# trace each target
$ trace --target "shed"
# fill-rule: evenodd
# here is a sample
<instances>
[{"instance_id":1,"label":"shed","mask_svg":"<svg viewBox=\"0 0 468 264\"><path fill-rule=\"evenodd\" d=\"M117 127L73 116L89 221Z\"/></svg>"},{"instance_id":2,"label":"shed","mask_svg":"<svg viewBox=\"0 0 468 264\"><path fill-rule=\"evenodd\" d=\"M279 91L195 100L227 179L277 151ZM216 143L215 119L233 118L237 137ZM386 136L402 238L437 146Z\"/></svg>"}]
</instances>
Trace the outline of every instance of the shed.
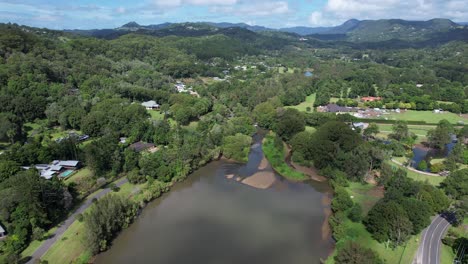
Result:
<instances>
[{"instance_id":1,"label":"shed","mask_svg":"<svg viewBox=\"0 0 468 264\"><path fill-rule=\"evenodd\" d=\"M137 152L141 152L154 147L156 146L152 143L145 143L140 141L135 143L134 143L129 146L129 148Z\"/></svg>"}]
</instances>

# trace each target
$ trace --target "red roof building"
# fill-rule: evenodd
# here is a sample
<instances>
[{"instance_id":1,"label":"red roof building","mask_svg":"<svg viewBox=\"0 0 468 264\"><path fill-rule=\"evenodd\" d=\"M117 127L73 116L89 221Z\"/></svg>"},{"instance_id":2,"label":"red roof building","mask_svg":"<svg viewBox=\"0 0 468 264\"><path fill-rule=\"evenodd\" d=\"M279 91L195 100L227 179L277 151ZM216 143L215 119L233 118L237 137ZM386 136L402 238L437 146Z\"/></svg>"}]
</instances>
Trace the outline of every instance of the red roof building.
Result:
<instances>
[{"instance_id":1,"label":"red roof building","mask_svg":"<svg viewBox=\"0 0 468 264\"><path fill-rule=\"evenodd\" d=\"M383 100L382 99L381 97L372 97L368 96L370 97L362 97L361 100L363 102L371 102Z\"/></svg>"}]
</instances>

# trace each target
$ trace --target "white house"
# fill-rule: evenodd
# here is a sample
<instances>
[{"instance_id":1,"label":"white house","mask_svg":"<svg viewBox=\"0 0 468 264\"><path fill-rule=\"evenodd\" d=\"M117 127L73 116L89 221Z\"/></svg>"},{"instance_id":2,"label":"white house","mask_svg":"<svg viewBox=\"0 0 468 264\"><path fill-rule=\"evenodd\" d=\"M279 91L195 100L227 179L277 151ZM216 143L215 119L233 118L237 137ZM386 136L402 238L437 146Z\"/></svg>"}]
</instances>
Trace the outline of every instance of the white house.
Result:
<instances>
[{"instance_id":1,"label":"white house","mask_svg":"<svg viewBox=\"0 0 468 264\"><path fill-rule=\"evenodd\" d=\"M145 107L148 110L152 110L161 108L160 107L160 105L153 100L145 102L144 101L141 105Z\"/></svg>"}]
</instances>

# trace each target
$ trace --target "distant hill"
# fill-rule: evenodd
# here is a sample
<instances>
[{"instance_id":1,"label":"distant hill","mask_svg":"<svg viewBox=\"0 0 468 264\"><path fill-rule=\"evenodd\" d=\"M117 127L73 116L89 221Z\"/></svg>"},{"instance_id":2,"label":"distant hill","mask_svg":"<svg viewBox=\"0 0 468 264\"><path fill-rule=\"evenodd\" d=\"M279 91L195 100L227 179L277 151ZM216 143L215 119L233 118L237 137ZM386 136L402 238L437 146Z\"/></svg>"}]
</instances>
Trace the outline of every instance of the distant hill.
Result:
<instances>
[{"instance_id":1,"label":"distant hill","mask_svg":"<svg viewBox=\"0 0 468 264\"><path fill-rule=\"evenodd\" d=\"M101 38L112 39L130 33L136 33L157 36L166 36L170 35L183 36L198 36L220 34L228 35L234 32L238 34L242 33L246 38L249 34L247 31L259 33L268 32L284 32L293 35L287 36L299 38L300 36L327 41L378 42L393 40L414 41L425 41L434 38L442 39L449 41L452 39L465 39L464 37L456 36L455 33L459 34L467 32L468 27L453 22L447 19L433 19L426 21L410 21L399 19L361 20L351 19L338 26L332 27L294 27L275 29L242 23L233 23L223 22L219 23L207 22L166 23L151 25L141 25L136 22L130 22L114 29L88 30L75 30L67 31L77 34L91 36ZM241 29L246 31L231 31L227 30L235 28Z\"/></svg>"}]
</instances>

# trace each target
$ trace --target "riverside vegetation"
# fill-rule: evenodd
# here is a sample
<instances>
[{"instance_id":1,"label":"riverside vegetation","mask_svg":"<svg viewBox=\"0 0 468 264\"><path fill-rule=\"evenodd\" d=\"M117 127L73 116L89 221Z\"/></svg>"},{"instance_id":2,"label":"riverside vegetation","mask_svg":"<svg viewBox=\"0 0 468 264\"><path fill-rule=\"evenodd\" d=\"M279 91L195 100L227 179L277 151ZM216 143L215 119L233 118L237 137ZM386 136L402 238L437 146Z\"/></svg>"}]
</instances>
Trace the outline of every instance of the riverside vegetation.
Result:
<instances>
[{"instance_id":1,"label":"riverside vegetation","mask_svg":"<svg viewBox=\"0 0 468 264\"><path fill-rule=\"evenodd\" d=\"M445 166L453 172L438 186L409 179L404 171L387 165L391 157L403 157L415 140L405 123L379 119L371 121L394 125L389 142L380 141L375 130L364 134L349 127L358 119L350 115L315 112L312 108L334 101L339 105L424 111L425 121L417 120L421 115L412 114L409 124L433 125L435 131L427 134L434 146L441 147L449 130L463 143L468 136L461 114L468 113L467 86L468 45L466 39L436 38L419 41L370 43L338 42L313 38L303 41L297 35L281 32L254 32L240 28L213 30L213 26L202 24L175 24L171 30L141 31L120 31L119 35L105 38L78 35L73 33L8 24L0 24L0 183L0 222L9 236L0 243L0 262L17 263L31 254L30 245L37 246L51 229L63 221L86 196L120 177L127 177L131 184L145 185L132 200L126 201L113 195L96 202L84 215L81 224L96 232L89 234L88 256L107 249L112 239L133 220L138 207L158 196L174 183L183 180L189 173L222 155L243 162L247 161L250 139L255 130L254 124L274 132L265 142L266 154L278 171L286 177L301 179L284 163L284 142L292 147L292 161L305 166L314 166L329 179L336 192L332 205L334 213L330 221L338 248L329 261L347 263L357 255L362 263L384 259L393 263L393 255L426 225L430 215L451 208L459 215L466 213L466 169L462 169L463 147ZM40 178L36 169L24 170L20 167L49 162L58 159L81 160L86 169L68 180ZM374 181L386 191L366 205L349 197L355 190L357 194L367 185L356 185ZM451 128L439 119L425 118L433 108L454 113L449 123L459 125ZM128 146L139 141L156 144L155 152L137 152ZM198 96L178 91L173 87L178 81L192 87ZM160 105L160 111L146 110L141 102L155 99ZM382 100L374 102L359 102L363 96L381 96ZM91 138L81 143L74 134L87 134ZM107 229L103 228L107 218L119 220ZM413 208L423 208L415 214L407 214ZM313 76L304 76L305 71L313 71Z\"/></svg>"}]
</instances>

